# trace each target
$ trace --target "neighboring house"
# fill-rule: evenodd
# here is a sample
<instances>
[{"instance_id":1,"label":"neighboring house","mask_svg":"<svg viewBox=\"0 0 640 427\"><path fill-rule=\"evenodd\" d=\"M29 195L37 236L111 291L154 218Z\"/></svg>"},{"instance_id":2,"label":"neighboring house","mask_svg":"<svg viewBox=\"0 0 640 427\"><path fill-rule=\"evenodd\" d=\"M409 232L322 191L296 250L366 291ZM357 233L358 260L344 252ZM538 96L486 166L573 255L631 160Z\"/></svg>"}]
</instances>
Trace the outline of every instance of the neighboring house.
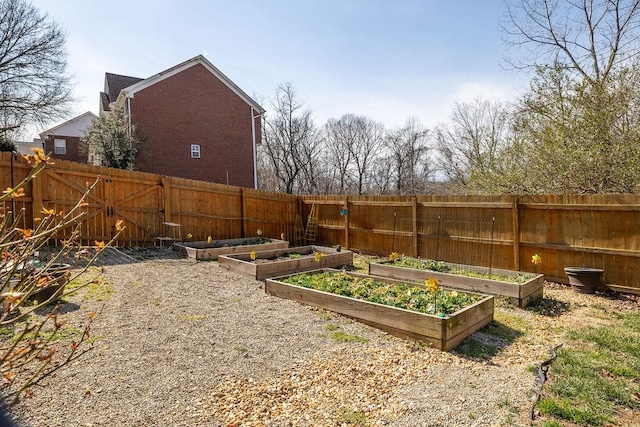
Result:
<instances>
[{"instance_id":1,"label":"neighboring house","mask_svg":"<svg viewBox=\"0 0 640 427\"><path fill-rule=\"evenodd\" d=\"M88 146L80 140L84 132L92 123L97 116L91 112L87 112L39 134L43 143L43 148L45 153L50 153L52 158L68 160L76 162L87 163L88 159Z\"/></svg>"},{"instance_id":2,"label":"neighboring house","mask_svg":"<svg viewBox=\"0 0 640 427\"><path fill-rule=\"evenodd\" d=\"M261 140L261 120L265 110L206 59L200 55L146 79L106 73L104 91L100 95L100 113L119 109L123 110L136 131L136 137L140 141L135 170L253 188L257 188L256 155L256 146Z\"/></svg>"}]
</instances>

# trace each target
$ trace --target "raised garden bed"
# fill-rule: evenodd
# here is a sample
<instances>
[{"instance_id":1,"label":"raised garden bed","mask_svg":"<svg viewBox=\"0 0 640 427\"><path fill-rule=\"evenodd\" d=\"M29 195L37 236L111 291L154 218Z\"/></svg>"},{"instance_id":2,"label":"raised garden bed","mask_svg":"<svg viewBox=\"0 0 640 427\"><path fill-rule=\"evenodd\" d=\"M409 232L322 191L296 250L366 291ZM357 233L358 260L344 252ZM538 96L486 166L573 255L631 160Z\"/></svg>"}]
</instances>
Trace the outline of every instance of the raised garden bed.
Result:
<instances>
[{"instance_id":1,"label":"raised garden bed","mask_svg":"<svg viewBox=\"0 0 640 427\"><path fill-rule=\"evenodd\" d=\"M334 248L319 246L304 246L294 248L262 251L250 253L223 255L218 258L219 265L226 268L252 276L259 280L263 280L267 278L324 268L339 267L345 265L353 265L353 252L346 250L339 251Z\"/></svg>"},{"instance_id":2,"label":"raised garden bed","mask_svg":"<svg viewBox=\"0 0 640 427\"><path fill-rule=\"evenodd\" d=\"M272 249L285 249L289 247L289 242L282 240L258 237L251 238L227 239L222 240L187 242L175 243L173 246L174 251L198 260L217 260L220 255L234 254L239 253Z\"/></svg>"},{"instance_id":3,"label":"raised garden bed","mask_svg":"<svg viewBox=\"0 0 640 427\"><path fill-rule=\"evenodd\" d=\"M328 269L323 269L306 273L265 280L265 291L270 294L345 315L396 335L428 341L435 348L446 351L455 347L464 339L492 321L494 310L494 300L492 296L440 288L435 296L425 290L425 285L414 283L409 285L397 280ZM459 300L464 300L463 307L455 302ZM412 309L401 308L410 305ZM432 302L436 300L435 309ZM384 301L384 304L373 301Z\"/></svg>"},{"instance_id":4,"label":"raised garden bed","mask_svg":"<svg viewBox=\"0 0 640 427\"><path fill-rule=\"evenodd\" d=\"M474 267L458 264L406 258L369 264L369 274L404 280L421 282L430 278L437 279L443 286L507 297L511 303L522 308L542 298L543 290L544 276L540 274L524 273L508 270ZM426 268L435 268L431 270Z\"/></svg>"}]
</instances>

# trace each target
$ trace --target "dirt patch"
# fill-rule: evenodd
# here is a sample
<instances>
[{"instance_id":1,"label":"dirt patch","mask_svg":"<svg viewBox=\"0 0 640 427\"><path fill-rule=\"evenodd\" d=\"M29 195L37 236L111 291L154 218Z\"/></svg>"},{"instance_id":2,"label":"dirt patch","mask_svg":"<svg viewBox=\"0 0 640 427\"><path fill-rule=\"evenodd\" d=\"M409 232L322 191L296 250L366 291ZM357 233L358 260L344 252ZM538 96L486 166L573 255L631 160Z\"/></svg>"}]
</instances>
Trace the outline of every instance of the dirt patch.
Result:
<instances>
[{"instance_id":1,"label":"dirt patch","mask_svg":"<svg viewBox=\"0 0 640 427\"><path fill-rule=\"evenodd\" d=\"M230 425L277 426L336 426L348 419L366 420L365 425L415 426L420 425L444 426L527 425L535 379L528 367L547 358L549 349L563 340L559 325L580 323L585 314L605 310L639 310L637 301L577 294L552 284L545 291L549 299L569 304L563 312L552 316L499 303L493 328L504 337L497 352L489 358L477 358L463 353L437 351L417 342L397 338L346 318L265 294L262 283L219 267L217 263L177 258L163 249L143 254L121 251L134 260L101 267L111 290L98 300L99 290L80 291L66 302L75 309L62 312L71 325L80 325L90 311L100 311L93 328L94 350L35 389L35 395L12 410L20 426L98 426L129 425L215 426ZM480 340L483 330L472 336Z\"/></svg>"}]
</instances>

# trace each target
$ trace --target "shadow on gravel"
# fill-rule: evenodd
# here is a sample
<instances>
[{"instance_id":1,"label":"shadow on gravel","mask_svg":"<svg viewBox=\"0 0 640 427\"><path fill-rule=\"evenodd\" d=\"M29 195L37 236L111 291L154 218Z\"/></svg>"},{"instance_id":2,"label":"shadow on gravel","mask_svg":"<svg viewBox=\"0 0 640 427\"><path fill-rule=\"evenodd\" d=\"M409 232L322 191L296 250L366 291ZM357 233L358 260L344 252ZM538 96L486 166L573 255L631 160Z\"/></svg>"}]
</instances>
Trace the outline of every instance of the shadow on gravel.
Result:
<instances>
[{"instance_id":1,"label":"shadow on gravel","mask_svg":"<svg viewBox=\"0 0 640 427\"><path fill-rule=\"evenodd\" d=\"M81 308L78 304L65 301L66 300L60 300L58 304L53 303L45 306L40 307L35 310L35 314L41 316L45 316L49 314L57 307L56 312L61 315L79 310Z\"/></svg>"},{"instance_id":2,"label":"shadow on gravel","mask_svg":"<svg viewBox=\"0 0 640 427\"><path fill-rule=\"evenodd\" d=\"M527 307L526 310L533 312L537 314L549 317L558 317L570 311L570 304L566 302L560 301L553 298L548 297L544 297L534 304Z\"/></svg>"},{"instance_id":3,"label":"shadow on gravel","mask_svg":"<svg viewBox=\"0 0 640 427\"><path fill-rule=\"evenodd\" d=\"M464 340L459 346L455 348L452 352L468 359L477 360L479 359L489 361L495 356L499 354L502 350L510 345L518 338L523 335L523 333L501 322L494 320L489 324Z\"/></svg>"}]
</instances>

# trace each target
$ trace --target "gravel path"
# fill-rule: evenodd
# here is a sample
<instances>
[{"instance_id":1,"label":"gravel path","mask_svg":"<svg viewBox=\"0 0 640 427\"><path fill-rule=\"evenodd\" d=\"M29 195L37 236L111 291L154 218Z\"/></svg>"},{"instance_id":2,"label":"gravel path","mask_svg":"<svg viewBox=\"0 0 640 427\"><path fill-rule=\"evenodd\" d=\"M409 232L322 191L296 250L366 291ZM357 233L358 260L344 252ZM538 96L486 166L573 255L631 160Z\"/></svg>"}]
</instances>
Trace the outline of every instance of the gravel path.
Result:
<instances>
[{"instance_id":1,"label":"gravel path","mask_svg":"<svg viewBox=\"0 0 640 427\"><path fill-rule=\"evenodd\" d=\"M476 361L452 352L441 352L385 333L349 319L265 294L262 283L222 269L214 262L197 262L169 257L136 262L125 257L122 264L104 266L104 292L82 290L70 298L65 316L71 326L80 324L93 309L101 311L92 328L96 348L35 389L35 394L13 409L20 426L326 426L349 425L428 426L478 426L527 425L535 379L526 367L541 360L539 354L554 343L542 343L533 355L514 348L488 361ZM331 336L337 331L370 340L366 342L338 342Z\"/></svg>"}]
</instances>

